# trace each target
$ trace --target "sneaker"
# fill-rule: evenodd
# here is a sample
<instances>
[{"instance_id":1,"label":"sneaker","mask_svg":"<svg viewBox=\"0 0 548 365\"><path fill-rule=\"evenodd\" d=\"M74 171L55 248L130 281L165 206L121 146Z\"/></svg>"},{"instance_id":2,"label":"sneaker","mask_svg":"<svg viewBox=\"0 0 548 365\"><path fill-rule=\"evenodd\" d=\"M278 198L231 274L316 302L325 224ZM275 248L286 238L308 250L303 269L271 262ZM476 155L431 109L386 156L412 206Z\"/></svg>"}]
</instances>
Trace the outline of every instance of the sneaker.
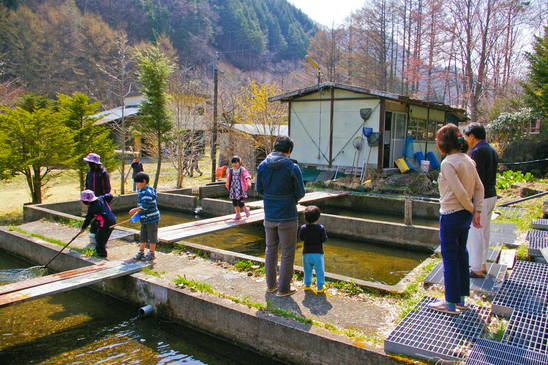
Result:
<instances>
[{"instance_id":1,"label":"sneaker","mask_svg":"<svg viewBox=\"0 0 548 365\"><path fill-rule=\"evenodd\" d=\"M233 219L234 220L240 220L241 218L241 217L240 213L237 213Z\"/></svg>"},{"instance_id":2,"label":"sneaker","mask_svg":"<svg viewBox=\"0 0 548 365\"><path fill-rule=\"evenodd\" d=\"M155 252L149 251L149 252L144 258L145 262L146 261L154 260L156 258L155 256Z\"/></svg>"},{"instance_id":3,"label":"sneaker","mask_svg":"<svg viewBox=\"0 0 548 365\"><path fill-rule=\"evenodd\" d=\"M278 292L276 296L279 297L291 296L292 295L296 293L298 291L294 288L289 288L291 289L287 292L283 293Z\"/></svg>"},{"instance_id":4,"label":"sneaker","mask_svg":"<svg viewBox=\"0 0 548 365\"><path fill-rule=\"evenodd\" d=\"M139 251L137 255L134 258L134 260L139 261L144 259L145 255L144 256L144 251Z\"/></svg>"},{"instance_id":5,"label":"sneaker","mask_svg":"<svg viewBox=\"0 0 548 365\"><path fill-rule=\"evenodd\" d=\"M245 211L246 218L247 217L251 216L250 215L250 210L247 206L244 211Z\"/></svg>"},{"instance_id":6,"label":"sneaker","mask_svg":"<svg viewBox=\"0 0 548 365\"><path fill-rule=\"evenodd\" d=\"M305 289L303 290L308 291L312 291L312 290L311 286L305 286Z\"/></svg>"}]
</instances>

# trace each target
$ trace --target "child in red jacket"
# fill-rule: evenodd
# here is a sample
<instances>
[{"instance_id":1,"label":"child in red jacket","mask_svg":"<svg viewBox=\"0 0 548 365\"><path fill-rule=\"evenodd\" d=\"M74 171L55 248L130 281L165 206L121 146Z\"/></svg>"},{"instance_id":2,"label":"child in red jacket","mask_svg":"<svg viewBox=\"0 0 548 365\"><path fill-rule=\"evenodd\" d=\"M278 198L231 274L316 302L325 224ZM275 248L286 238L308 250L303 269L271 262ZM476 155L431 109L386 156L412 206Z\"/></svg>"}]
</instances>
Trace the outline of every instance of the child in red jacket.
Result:
<instances>
[{"instance_id":1,"label":"child in red jacket","mask_svg":"<svg viewBox=\"0 0 548 365\"><path fill-rule=\"evenodd\" d=\"M247 197L247 191L251 186L251 177L249 173L242 165L241 158L238 156L234 156L231 161L232 167L229 169L227 177L226 187L229 191L229 197L232 201L236 214L233 220L237 220L241 219L240 211L243 209L247 218L250 214L249 208L245 206L243 199Z\"/></svg>"}]
</instances>

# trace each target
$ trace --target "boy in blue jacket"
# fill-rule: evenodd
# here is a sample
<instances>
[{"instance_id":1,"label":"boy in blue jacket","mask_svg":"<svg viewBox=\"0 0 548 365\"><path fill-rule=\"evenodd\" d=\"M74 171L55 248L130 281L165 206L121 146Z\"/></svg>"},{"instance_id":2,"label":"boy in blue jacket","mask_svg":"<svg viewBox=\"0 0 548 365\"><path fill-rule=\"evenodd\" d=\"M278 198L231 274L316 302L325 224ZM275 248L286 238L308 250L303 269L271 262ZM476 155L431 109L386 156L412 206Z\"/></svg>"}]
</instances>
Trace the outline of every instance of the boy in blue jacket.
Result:
<instances>
[{"instance_id":1,"label":"boy in blue jacket","mask_svg":"<svg viewBox=\"0 0 548 365\"><path fill-rule=\"evenodd\" d=\"M158 225L160 218L160 213L157 207L157 194L155 189L149 185L149 175L143 172L141 172L135 175L134 179L138 192L137 207L130 210L129 213L132 216L139 212L140 216L141 225L140 238L140 249L138 253L134 258L136 260L155 260L155 249L158 242ZM150 244L150 252L145 256L144 252L147 242Z\"/></svg>"},{"instance_id":2,"label":"boy in blue jacket","mask_svg":"<svg viewBox=\"0 0 548 365\"><path fill-rule=\"evenodd\" d=\"M109 205L113 198L112 194L106 194L98 197L97 198L92 190L84 190L81 194L80 201L88 207L87 214L81 229L82 234L90 224L95 217L97 224L96 238L96 246L95 250L100 258L107 258L106 244L113 230L111 226L116 224L116 218Z\"/></svg>"}]
</instances>

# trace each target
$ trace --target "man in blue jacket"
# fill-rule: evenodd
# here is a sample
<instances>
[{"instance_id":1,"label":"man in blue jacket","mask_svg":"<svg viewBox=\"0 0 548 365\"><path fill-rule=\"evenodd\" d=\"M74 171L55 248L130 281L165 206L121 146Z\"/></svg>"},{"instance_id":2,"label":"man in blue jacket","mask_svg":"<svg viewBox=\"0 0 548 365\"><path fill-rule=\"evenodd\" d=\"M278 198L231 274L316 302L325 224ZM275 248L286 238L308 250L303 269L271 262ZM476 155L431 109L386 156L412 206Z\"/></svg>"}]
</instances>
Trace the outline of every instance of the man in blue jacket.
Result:
<instances>
[{"instance_id":1,"label":"man in blue jacket","mask_svg":"<svg viewBox=\"0 0 548 365\"><path fill-rule=\"evenodd\" d=\"M265 264L265 273L268 293L278 291L277 296L281 297L294 294L297 290L290 286L292 278L298 227L298 214L296 206L298 202L305 194L305 189L301 171L296 162L289 158L294 146L293 140L288 136L279 136L274 143L274 150L259 166L257 172L256 190L263 195L265 218L264 222L266 241ZM276 272L278 261L278 252L281 247L281 262L279 272L279 281L276 280Z\"/></svg>"}]
</instances>

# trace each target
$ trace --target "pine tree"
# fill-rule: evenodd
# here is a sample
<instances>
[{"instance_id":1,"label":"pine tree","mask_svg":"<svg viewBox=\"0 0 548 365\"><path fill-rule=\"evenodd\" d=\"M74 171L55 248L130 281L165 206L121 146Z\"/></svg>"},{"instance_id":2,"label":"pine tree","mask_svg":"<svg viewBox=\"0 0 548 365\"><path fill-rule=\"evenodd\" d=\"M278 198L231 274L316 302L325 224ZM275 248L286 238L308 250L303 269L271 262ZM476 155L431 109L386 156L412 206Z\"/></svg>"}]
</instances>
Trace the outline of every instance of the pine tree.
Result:
<instances>
[{"instance_id":1,"label":"pine tree","mask_svg":"<svg viewBox=\"0 0 548 365\"><path fill-rule=\"evenodd\" d=\"M532 52L528 52L526 56L530 64L529 65L528 80L523 86L527 95L527 101L530 106L540 114L544 123L548 122L548 25L545 29L544 37L536 37ZM546 128L540 128L543 130Z\"/></svg>"},{"instance_id":2,"label":"pine tree","mask_svg":"<svg viewBox=\"0 0 548 365\"><path fill-rule=\"evenodd\" d=\"M154 135L156 140L157 156L157 168L154 183L154 188L157 189L161 167L162 155L162 144L165 140L165 138L173 127L173 123L171 119L167 93L166 92L167 84L169 75L173 72L173 66L163 53L157 48L151 48L142 53L138 54L139 64L138 76L143 88L143 92L145 99L140 105L140 115L135 126L140 133Z\"/></svg>"}]
</instances>

